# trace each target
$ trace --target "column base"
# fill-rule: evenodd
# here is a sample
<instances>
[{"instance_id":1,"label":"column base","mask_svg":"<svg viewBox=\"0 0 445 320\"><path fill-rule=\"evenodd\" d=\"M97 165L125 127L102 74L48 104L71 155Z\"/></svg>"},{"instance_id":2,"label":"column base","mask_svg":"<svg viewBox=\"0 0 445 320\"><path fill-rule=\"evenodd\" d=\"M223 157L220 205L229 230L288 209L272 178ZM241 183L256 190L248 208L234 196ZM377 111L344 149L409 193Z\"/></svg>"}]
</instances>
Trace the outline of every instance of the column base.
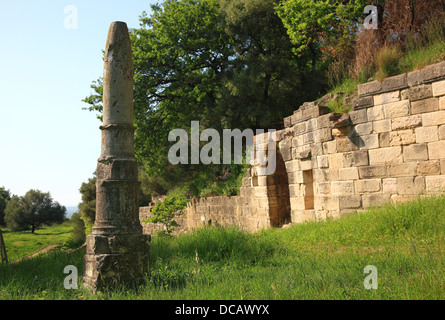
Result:
<instances>
[{"instance_id":1,"label":"column base","mask_svg":"<svg viewBox=\"0 0 445 320\"><path fill-rule=\"evenodd\" d=\"M84 258L84 272L83 283L84 287L97 291L106 288L114 288L120 286L134 286L140 283L148 272L149 264L149 249L151 238L149 235L140 234L134 235L115 235L111 236L97 235L87 235L87 252Z\"/></svg>"}]
</instances>

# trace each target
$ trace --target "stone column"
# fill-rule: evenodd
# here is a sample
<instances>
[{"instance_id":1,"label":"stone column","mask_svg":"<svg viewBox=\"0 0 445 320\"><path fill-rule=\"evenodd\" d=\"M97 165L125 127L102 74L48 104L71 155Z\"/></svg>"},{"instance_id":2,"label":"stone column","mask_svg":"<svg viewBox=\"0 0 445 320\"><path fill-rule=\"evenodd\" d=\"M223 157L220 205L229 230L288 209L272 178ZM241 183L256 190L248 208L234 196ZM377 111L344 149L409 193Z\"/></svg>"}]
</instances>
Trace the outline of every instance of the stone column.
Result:
<instances>
[{"instance_id":1,"label":"stone column","mask_svg":"<svg viewBox=\"0 0 445 320\"><path fill-rule=\"evenodd\" d=\"M103 81L103 120L101 144L101 155L97 163L96 202L96 217L92 232L87 238L87 252L85 258L84 285L94 290L104 287L131 284L138 280L148 269L150 235L142 235L142 228L139 218L138 193L139 192L138 167L134 153L133 100L133 70L131 46L127 26L124 22L113 22L109 29L106 46Z\"/></svg>"}]
</instances>

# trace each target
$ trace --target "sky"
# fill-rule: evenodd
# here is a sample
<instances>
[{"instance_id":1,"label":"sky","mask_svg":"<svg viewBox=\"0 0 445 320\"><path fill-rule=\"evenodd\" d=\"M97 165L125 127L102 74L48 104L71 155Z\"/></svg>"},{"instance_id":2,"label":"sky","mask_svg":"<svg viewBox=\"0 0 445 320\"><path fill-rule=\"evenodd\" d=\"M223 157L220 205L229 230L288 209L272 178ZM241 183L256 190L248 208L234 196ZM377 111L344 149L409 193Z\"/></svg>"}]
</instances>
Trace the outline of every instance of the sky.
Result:
<instances>
[{"instance_id":1,"label":"sky","mask_svg":"<svg viewBox=\"0 0 445 320\"><path fill-rule=\"evenodd\" d=\"M139 28L139 17L144 10L150 15L150 5L159 1L153 0L91 0L87 1L59 0L16 0L10 1L0 0L0 107L0 186L10 190L11 194L21 196L31 189L49 192L54 200L65 206L75 206L81 202L80 185L93 176L100 153L100 123L95 113L81 109L89 106L80 100L94 92L90 87L92 82L102 76L103 70L102 50L104 50L109 26L112 21L125 21L129 28Z\"/></svg>"}]
</instances>

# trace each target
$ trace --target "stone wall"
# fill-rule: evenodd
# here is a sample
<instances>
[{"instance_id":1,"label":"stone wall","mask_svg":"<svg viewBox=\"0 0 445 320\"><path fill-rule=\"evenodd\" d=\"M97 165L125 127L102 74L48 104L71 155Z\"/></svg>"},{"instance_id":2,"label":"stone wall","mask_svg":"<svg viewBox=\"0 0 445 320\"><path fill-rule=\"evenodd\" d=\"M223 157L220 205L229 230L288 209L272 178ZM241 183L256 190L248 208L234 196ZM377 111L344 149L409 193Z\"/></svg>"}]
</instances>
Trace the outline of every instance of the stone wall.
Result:
<instances>
[{"instance_id":1,"label":"stone wall","mask_svg":"<svg viewBox=\"0 0 445 320\"><path fill-rule=\"evenodd\" d=\"M413 72L363 84L358 86L358 96L350 100L354 110L346 114L329 113L323 102L306 103L284 120L284 129L277 132L277 169L273 175L264 175L257 165L248 170L248 177L244 179L239 196L192 199L187 206L187 228L195 228L206 224L237 225L250 231L277 226L290 222L294 223L335 217L389 202L405 201L429 193L441 192L445 187L445 61ZM255 148L262 148L261 139L255 139Z\"/></svg>"},{"instance_id":2,"label":"stone wall","mask_svg":"<svg viewBox=\"0 0 445 320\"><path fill-rule=\"evenodd\" d=\"M358 97L352 101L354 108L349 114L331 114L326 108L315 103L306 104L285 119L285 129L278 134L279 146L283 155L289 177L289 185L292 223L337 216L384 203L409 200L426 193L437 192L445 187L445 80L445 61L417 71L363 84L358 86ZM315 197L311 203L312 193Z\"/></svg>"},{"instance_id":3,"label":"stone wall","mask_svg":"<svg viewBox=\"0 0 445 320\"><path fill-rule=\"evenodd\" d=\"M152 217L151 210L153 207L154 203L152 203L146 207L139 207L139 216L143 230L143 233L146 234L154 235L157 233L165 230L165 226L160 223L147 223L143 221ZM176 212L174 219L179 226L173 228L172 235L177 235L183 233L187 230L187 219L186 215L184 211ZM156 200L161 201L165 197Z\"/></svg>"}]
</instances>

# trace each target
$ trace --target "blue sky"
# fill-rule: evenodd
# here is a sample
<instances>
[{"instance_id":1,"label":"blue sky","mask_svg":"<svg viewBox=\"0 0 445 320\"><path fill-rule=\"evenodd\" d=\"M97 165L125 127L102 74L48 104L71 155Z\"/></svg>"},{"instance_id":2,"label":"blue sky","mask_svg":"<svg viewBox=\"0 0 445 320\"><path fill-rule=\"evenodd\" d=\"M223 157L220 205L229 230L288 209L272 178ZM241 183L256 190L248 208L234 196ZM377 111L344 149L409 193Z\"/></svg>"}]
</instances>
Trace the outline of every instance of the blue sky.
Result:
<instances>
[{"instance_id":1,"label":"blue sky","mask_svg":"<svg viewBox=\"0 0 445 320\"><path fill-rule=\"evenodd\" d=\"M100 123L95 113L81 110L88 105L80 101L91 93L90 84L103 74L102 52L104 48L109 25L113 21L125 21L130 29L139 27L139 16L144 10L150 13L150 4L158 2L154 0L132 0L128 1L108 0L73 1L57 0L20 0L8 1L0 0L0 118L0 185L10 190L12 194L23 196L29 189L37 189L46 192L50 192L54 200L66 206L75 206L82 200L79 191L81 183L90 178L95 170L100 151ZM77 29L66 29L66 22L72 22L73 11L64 11L67 6L74 6L77 10Z\"/></svg>"}]
</instances>

